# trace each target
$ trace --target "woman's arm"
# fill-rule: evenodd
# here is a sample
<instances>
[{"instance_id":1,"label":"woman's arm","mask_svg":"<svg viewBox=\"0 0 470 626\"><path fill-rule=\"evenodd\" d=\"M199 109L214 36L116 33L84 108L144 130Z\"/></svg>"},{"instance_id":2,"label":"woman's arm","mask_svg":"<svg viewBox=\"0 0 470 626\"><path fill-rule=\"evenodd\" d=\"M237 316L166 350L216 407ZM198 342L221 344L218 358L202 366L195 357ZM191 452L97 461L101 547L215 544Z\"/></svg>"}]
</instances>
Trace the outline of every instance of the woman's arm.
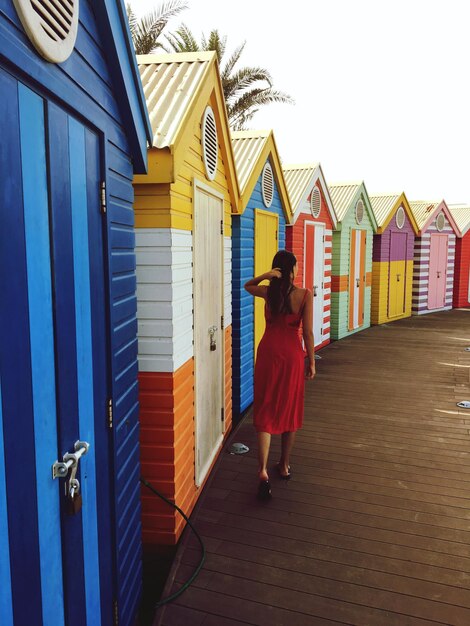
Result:
<instances>
[{"instance_id":1,"label":"woman's arm","mask_svg":"<svg viewBox=\"0 0 470 626\"><path fill-rule=\"evenodd\" d=\"M302 317L303 337L309 360L309 365L307 369L306 376L307 379L312 379L315 375L314 343L313 328L313 299L311 291L307 289L307 294Z\"/></svg>"},{"instance_id":2,"label":"woman's arm","mask_svg":"<svg viewBox=\"0 0 470 626\"><path fill-rule=\"evenodd\" d=\"M277 267L271 270L246 282L244 287L251 295L266 298L267 286L263 285L258 285L264 280L270 280L274 278L281 278L281 272Z\"/></svg>"}]
</instances>

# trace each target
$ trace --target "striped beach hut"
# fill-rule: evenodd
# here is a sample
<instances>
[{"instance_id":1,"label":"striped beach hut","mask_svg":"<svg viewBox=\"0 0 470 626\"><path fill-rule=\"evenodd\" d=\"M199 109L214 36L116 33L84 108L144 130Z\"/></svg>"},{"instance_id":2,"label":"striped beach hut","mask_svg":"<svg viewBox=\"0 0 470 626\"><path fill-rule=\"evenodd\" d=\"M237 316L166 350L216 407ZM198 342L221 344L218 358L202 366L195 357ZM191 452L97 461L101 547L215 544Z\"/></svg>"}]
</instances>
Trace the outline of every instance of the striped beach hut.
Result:
<instances>
[{"instance_id":1,"label":"striped beach hut","mask_svg":"<svg viewBox=\"0 0 470 626\"><path fill-rule=\"evenodd\" d=\"M146 170L146 143L152 136L122 0L86 2L3 0L0 5L0 165L3 177L0 186L0 283L2 287L0 314L0 625L7 626L134 624L142 585L137 384L135 272L132 175Z\"/></svg>"},{"instance_id":2,"label":"striped beach hut","mask_svg":"<svg viewBox=\"0 0 470 626\"><path fill-rule=\"evenodd\" d=\"M313 328L315 348L317 350L328 344L330 340L331 292L332 233L337 223L336 216L320 163L311 165L296 165L284 166L283 170L293 212L293 222L286 227L286 247L296 255L298 266L296 285L310 289L313 294Z\"/></svg>"},{"instance_id":3,"label":"striped beach hut","mask_svg":"<svg viewBox=\"0 0 470 626\"><path fill-rule=\"evenodd\" d=\"M378 229L364 182L329 184L329 189L337 219L337 226L333 233L333 255L331 289L331 338L336 340L364 329L370 326L372 270L372 257L373 235Z\"/></svg>"},{"instance_id":4,"label":"striped beach hut","mask_svg":"<svg viewBox=\"0 0 470 626\"><path fill-rule=\"evenodd\" d=\"M452 308L456 235L459 231L455 221L444 200L439 202L414 201L409 204L418 226L419 231L418 236L415 240L413 281L412 314L423 314Z\"/></svg>"},{"instance_id":5,"label":"striped beach hut","mask_svg":"<svg viewBox=\"0 0 470 626\"><path fill-rule=\"evenodd\" d=\"M458 228L458 236L456 242L454 276L453 307L456 308L470 307L470 205L449 205L449 210Z\"/></svg>"},{"instance_id":6,"label":"striped beach hut","mask_svg":"<svg viewBox=\"0 0 470 626\"><path fill-rule=\"evenodd\" d=\"M134 178L136 218L139 386L142 472L147 480L188 514L192 511L232 423L231 382L231 215L237 211L239 196L224 98L215 52L140 56L138 62L153 131L152 146L148 152L149 174ZM145 490L142 495L143 509L143 539L146 546L176 544L185 522L177 512Z\"/></svg>"},{"instance_id":7,"label":"striped beach hut","mask_svg":"<svg viewBox=\"0 0 470 626\"><path fill-rule=\"evenodd\" d=\"M371 324L381 324L411 316L413 272L414 241L418 228L407 199L404 193L399 194L374 194L369 196L371 204L377 223L377 232L374 236L373 244Z\"/></svg>"},{"instance_id":8,"label":"striped beach hut","mask_svg":"<svg viewBox=\"0 0 470 626\"><path fill-rule=\"evenodd\" d=\"M263 299L253 297L244 290L243 285L247 280L270 269L274 254L286 246L285 227L292 219L291 209L275 139L272 131L240 131L232 133L232 142L241 194L240 215L233 215L233 236L232 241L233 263L232 293L233 299L233 399L234 415L239 416L253 401L253 381L256 350L265 328Z\"/></svg>"}]
</instances>

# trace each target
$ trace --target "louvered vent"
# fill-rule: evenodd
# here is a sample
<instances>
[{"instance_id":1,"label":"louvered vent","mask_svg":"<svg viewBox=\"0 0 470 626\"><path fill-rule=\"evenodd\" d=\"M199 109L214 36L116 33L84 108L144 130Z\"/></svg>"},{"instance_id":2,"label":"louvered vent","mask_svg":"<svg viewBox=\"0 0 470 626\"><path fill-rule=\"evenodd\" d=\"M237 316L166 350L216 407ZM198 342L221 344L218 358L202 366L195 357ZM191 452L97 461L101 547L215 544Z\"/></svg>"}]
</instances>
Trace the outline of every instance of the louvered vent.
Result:
<instances>
[{"instance_id":1,"label":"louvered vent","mask_svg":"<svg viewBox=\"0 0 470 626\"><path fill-rule=\"evenodd\" d=\"M361 224L363 220L364 214L364 208L363 201L359 200L356 205L356 223Z\"/></svg>"},{"instance_id":2,"label":"louvered vent","mask_svg":"<svg viewBox=\"0 0 470 626\"><path fill-rule=\"evenodd\" d=\"M321 197L319 189L316 186L312 191L310 204L311 208L311 212L314 218L318 218L320 214L321 208Z\"/></svg>"},{"instance_id":3,"label":"louvered vent","mask_svg":"<svg viewBox=\"0 0 470 626\"><path fill-rule=\"evenodd\" d=\"M209 180L214 180L216 175L218 155L218 147L217 130L215 118L212 108L207 106L203 115L202 128L202 149L204 165L205 165L206 175Z\"/></svg>"},{"instance_id":4,"label":"louvered vent","mask_svg":"<svg viewBox=\"0 0 470 626\"><path fill-rule=\"evenodd\" d=\"M271 205L273 200L274 190L274 183L273 172L271 166L268 161L263 168L262 177L262 195L264 204L268 209Z\"/></svg>"},{"instance_id":5,"label":"louvered vent","mask_svg":"<svg viewBox=\"0 0 470 626\"><path fill-rule=\"evenodd\" d=\"M50 62L57 63L65 61L72 53L76 40L78 24L79 0L14 0L15 6L24 28L31 41L39 53Z\"/></svg>"},{"instance_id":6,"label":"louvered vent","mask_svg":"<svg viewBox=\"0 0 470 626\"><path fill-rule=\"evenodd\" d=\"M396 224L399 229L402 229L405 223L405 212L402 206L400 206L396 214Z\"/></svg>"},{"instance_id":7,"label":"louvered vent","mask_svg":"<svg viewBox=\"0 0 470 626\"><path fill-rule=\"evenodd\" d=\"M437 218L436 223L436 227L438 231L442 231L445 227L445 217L443 213L440 213Z\"/></svg>"}]
</instances>

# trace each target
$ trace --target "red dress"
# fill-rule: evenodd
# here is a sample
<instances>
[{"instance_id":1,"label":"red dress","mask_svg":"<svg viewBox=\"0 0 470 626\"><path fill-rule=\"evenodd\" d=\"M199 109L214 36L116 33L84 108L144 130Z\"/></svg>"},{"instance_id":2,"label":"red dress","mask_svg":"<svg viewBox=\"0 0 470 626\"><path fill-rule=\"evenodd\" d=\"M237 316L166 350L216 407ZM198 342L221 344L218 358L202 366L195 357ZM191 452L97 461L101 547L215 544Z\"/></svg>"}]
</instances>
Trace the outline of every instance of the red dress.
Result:
<instances>
[{"instance_id":1,"label":"red dress","mask_svg":"<svg viewBox=\"0 0 470 626\"><path fill-rule=\"evenodd\" d=\"M306 291L298 313L283 314L273 317L265 304L266 329L258 347L254 378L254 405L253 422L257 432L267 432L273 434L280 434L286 432L294 432L302 426L304 409L305 352L302 347L299 332L305 300L308 292Z\"/></svg>"}]
</instances>

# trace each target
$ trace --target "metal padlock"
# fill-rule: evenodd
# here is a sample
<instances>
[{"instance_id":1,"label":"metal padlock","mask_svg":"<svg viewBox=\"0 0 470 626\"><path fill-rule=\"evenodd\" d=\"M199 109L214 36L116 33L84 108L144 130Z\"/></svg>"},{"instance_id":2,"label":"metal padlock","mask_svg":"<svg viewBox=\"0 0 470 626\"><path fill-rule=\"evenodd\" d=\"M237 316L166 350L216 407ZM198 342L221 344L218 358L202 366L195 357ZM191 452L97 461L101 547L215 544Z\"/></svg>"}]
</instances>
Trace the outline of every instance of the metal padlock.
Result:
<instances>
[{"instance_id":1,"label":"metal padlock","mask_svg":"<svg viewBox=\"0 0 470 626\"><path fill-rule=\"evenodd\" d=\"M72 496L69 493L66 499L66 513L71 516L75 515L81 511L82 507L82 497L81 493L77 493Z\"/></svg>"},{"instance_id":2,"label":"metal padlock","mask_svg":"<svg viewBox=\"0 0 470 626\"><path fill-rule=\"evenodd\" d=\"M66 499L66 511L68 515L75 515L81 510L82 506L82 496L80 492L80 485L79 481L75 478L70 478L67 488Z\"/></svg>"}]
</instances>

